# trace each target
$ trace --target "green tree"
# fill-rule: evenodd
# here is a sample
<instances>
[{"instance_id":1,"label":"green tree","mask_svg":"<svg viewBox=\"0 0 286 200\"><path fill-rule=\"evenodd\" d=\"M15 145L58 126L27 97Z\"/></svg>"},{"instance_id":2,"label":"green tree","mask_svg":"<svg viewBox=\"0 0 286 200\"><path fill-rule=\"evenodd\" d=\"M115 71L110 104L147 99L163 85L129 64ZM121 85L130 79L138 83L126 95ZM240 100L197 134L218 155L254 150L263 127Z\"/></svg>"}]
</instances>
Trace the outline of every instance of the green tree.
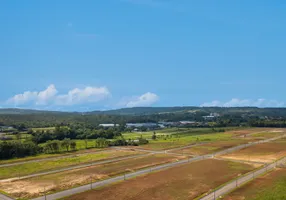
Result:
<instances>
[{"instance_id":1,"label":"green tree","mask_svg":"<svg viewBox=\"0 0 286 200\"><path fill-rule=\"evenodd\" d=\"M76 142L75 141L71 141L70 144L70 146L71 150L75 151L76 149Z\"/></svg>"},{"instance_id":2,"label":"green tree","mask_svg":"<svg viewBox=\"0 0 286 200\"><path fill-rule=\"evenodd\" d=\"M69 151L70 143L71 142L69 138L65 138L61 143L61 147L65 149L66 149L67 153Z\"/></svg>"}]
</instances>

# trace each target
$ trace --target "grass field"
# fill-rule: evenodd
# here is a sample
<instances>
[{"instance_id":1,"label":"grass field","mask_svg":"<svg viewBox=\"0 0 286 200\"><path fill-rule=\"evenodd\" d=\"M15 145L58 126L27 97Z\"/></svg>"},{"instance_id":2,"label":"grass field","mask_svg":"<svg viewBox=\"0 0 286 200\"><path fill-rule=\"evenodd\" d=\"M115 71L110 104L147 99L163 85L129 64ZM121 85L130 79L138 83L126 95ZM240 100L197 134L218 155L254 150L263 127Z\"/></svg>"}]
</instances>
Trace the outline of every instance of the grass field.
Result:
<instances>
[{"instance_id":1,"label":"grass field","mask_svg":"<svg viewBox=\"0 0 286 200\"><path fill-rule=\"evenodd\" d=\"M124 156L139 154L141 152L130 151L113 150L109 151L105 151L97 152L93 154L78 155L78 156L64 158L60 158L52 160L35 162L16 165L17 166L4 167L0 168L0 179L6 179L6 178L22 176L52 170L59 169L70 166L79 165L79 164L88 163L96 161L109 159L117 157L116 158Z\"/></svg>"},{"instance_id":2,"label":"grass field","mask_svg":"<svg viewBox=\"0 0 286 200\"><path fill-rule=\"evenodd\" d=\"M224 197L224 200L278 200L285 200L286 198L286 169L277 169L273 171L246 184L234 191Z\"/></svg>"},{"instance_id":3,"label":"grass field","mask_svg":"<svg viewBox=\"0 0 286 200\"><path fill-rule=\"evenodd\" d=\"M55 129L55 127L44 127L42 128L32 128L33 131L45 131L49 130L50 131L54 131Z\"/></svg>"},{"instance_id":4,"label":"grass field","mask_svg":"<svg viewBox=\"0 0 286 200\"><path fill-rule=\"evenodd\" d=\"M51 154L41 154L34 156L30 156L22 158L17 158L6 160L0 160L0 165L5 164L15 163L20 162L36 160L44 159L49 158L55 158L65 156L69 156L81 154L96 152L107 150L107 148L94 148L92 149L87 149L76 151L72 151L59 153Z\"/></svg>"},{"instance_id":5,"label":"grass field","mask_svg":"<svg viewBox=\"0 0 286 200\"><path fill-rule=\"evenodd\" d=\"M223 155L220 157L231 159L243 160L248 161L248 160L252 161L265 162L272 162L276 160L285 156L286 156L286 139L279 139L281 140L274 141L267 143L259 144L242 149L229 154Z\"/></svg>"},{"instance_id":6,"label":"grass field","mask_svg":"<svg viewBox=\"0 0 286 200\"><path fill-rule=\"evenodd\" d=\"M139 147L144 149L159 150L165 150L197 143L200 142L206 142L229 141L246 141L241 143L246 143L252 141L263 139L261 135L256 136L251 134L267 134L268 137L272 136L273 137L277 136L279 133L280 135L284 132L273 132L268 133L268 131L274 130L276 129L262 128L238 129L234 129L226 128L227 132L214 132L213 129L207 128L195 128L191 129L183 129L179 132L174 132L167 137L160 137L155 140L150 140L148 144ZM147 133L151 137L152 133ZM134 133L131 134L134 136Z\"/></svg>"},{"instance_id":7,"label":"grass field","mask_svg":"<svg viewBox=\"0 0 286 200\"><path fill-rule=\"evenodd\" d=\"M243 174L252 170L254 167L250 165L246 164L210 159L187 164L139 177L106 187L101 188L64 198L70 200L92 200L96 199L115 200L147 200L151 199L154 200L162 200L160 199L169 200L174 199L179 200L192 199L205 193L234 178L239 174Z\"/></svg>"},{"instance_id":8,"label":"grass field","mask_svg":"<svg viewBox=\"0 0 286 200\"><path fill-rule=\"evenodd\" d=\"M92 177L93 181L109 178L116 175L122 174L125 172L129 172L152 166L169 162L174 162L185 157L174 156L163 154L157 154L131 159L102 165L98 165L80 169L74 170L53 174L28 179L4 183L0 183L0 190L7 192L11 195L18 198L27 198L29 199L41 195L38 191L43 191L43 186L47 192L54 192L62 190L81 185L90 183Z\"/></svg>"}]
</instances>

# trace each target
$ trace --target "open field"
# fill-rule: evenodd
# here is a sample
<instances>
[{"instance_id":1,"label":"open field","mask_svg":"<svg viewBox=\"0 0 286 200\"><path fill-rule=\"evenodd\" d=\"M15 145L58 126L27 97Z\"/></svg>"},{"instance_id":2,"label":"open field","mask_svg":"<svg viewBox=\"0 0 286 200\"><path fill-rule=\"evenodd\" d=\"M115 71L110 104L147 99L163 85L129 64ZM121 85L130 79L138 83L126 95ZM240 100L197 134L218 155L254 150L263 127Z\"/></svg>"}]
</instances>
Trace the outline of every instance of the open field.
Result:
<instances>
[{"instance_id":1,"label":"open field","mask_svg":"<svg viewBox=\"0 0 286 200\"><path fill-rule=\"evenodd\" d=\"M246 142L245 140L230 140L228 141L219 141L203 144L202 144L188 148L178 150L170 151L171 152L183 154L187 154L193 156L209 154L229 148L243 144L247 143Z\"/></svg>"},{"instance_id":2,"label":"open field","mask_svg":"<svg viewBox=\"0 0 286 200\"><path fill-rule=\"evenodd\" d=\"M197 143L200 142L235 141L234 144L235 146L236 141L240 141L243 143L237 142L241 144L254 141L265 139L270 137L275 137L279 135L285 134L283 129L279 129L279 133L276 129L263 128L259 128L243 129L239 130L235 129L236 130L225 129L230 131L222 132L213 132L213 130L209 128L195 128L193 129L184 129L184 131L174 133L166 137L160 137L155 140L150 140L149 144L143 145L137 148L141 148L151 150L163 150L175 148ZM261 134L256 136L251 134ZM267 138L262 136L267 135Z\"/></svg>"},{"instance_id":3,"label":"open field","mask_svg":"<svg viewBox=\"0 0 286 200\"><path fill-rule=\"evenodd\" d=\"M15 166L5 167L0 168L0 179L6 179L6 178L22 176L52 170L59 169L70 166L73 166L85 163L89 163L101 160L106 160L108 159L121 157L133 155L138 154L140 154L140 152L131 151L125 150L113 150L109 151L96 152L93 154L88 154L78 155L73 157L69 157L56 159L45 161L34 162L16 165Z\"/></svg>"},{"instance_id":4,"label":"open field","mask_svg":"<svg viewBox=\"0 0 286 200\"><path fill-rule=\"evenodd\" d=\"M183 200L188 199L192 199L203 194L236 177L240 174L243 174L254 169L252 165L235 162L210 159L182 165L176 167L161 171L135 178L106 187L101 188L64 198L71 200L92 200L96 199L115 200L126 200L130 199L134 200L165 199L163 200L174 199Z\"/></svg>"},{"instance_id":5,"label":"open field","mask_svg":"<svg viewBox=\"0 0 286 200\"><path fill-rule=\"evenodd\" d=\"M252 161L261 162L272 162L276 160L285 156L286 156L286 139L284 138L276 141L274 141L267 143L259 144L245 148L235 152L220 156L223 158L238 160Z\"/></svg>"},{"instance_id":6,"label":"open field","mask_svg":"<svg viewBox=\"0 0 286 200\"><path fill-rule=\"evenodd\" d=\"M279 200L285 200L286 198L286 169L277 169L273 171L246 184L232 192L224 197L224 200Z\"/></svg>"},{"instance_id":7,"label":"open field","mask_svg":"<svg viewBox=\"0 0 286 200\"><path fill-rule=\"evenodd\" d=\"M51 131L54 131L55 129L55 127L44 127L42 128L32 128L33 131L49 131L47 130Z\"/></svg>"},{"instance_id":8,"label":"open field","mask_svg":"<svg viewBox=\"0 0 286 200\"><path fill-rule=\"evenodd\" d=\"M90 167L53 174L26 179L12 182L0 183L0 190L4 191L15 197L20 198L32 198L41 195L44 187L47 192L55 192L77 186L90 183L91 179L94 181L109 178L113 176L138 170L140 169L170 162L174 162L185 157L174 156L163 154L154 154L152 155L147 155L143 157L131 159L126 160L107 164L103 165L90 166Z\"/></svg>"}]
</instances>

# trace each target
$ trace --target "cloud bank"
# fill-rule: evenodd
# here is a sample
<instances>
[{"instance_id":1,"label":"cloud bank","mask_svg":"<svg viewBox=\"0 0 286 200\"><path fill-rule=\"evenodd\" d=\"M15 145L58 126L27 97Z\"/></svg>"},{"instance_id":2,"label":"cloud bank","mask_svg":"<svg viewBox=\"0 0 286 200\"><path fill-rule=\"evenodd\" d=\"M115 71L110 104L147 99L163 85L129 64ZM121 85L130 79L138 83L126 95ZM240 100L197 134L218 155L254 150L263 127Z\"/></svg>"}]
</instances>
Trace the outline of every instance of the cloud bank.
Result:
<instances>
[{"instance_id":1,"label":"cloud bank","mask_svg":"<svg viewBox=\"0 0 286 200\"><path fill-rule=\"evenodd\" d=\"M91 87L89 86L82 89L76 88L71 90L66 94L58 94L58 91L53 83L44 90L42 91L26 91L22 94L18 94L7 100L7 104L10 105L18 106L30 104L35 105L58 105L62 106L77 105L88 103L98 102L107 98L111 95L109 91L106 87Z\"/></svg>"},{"instance_id":2,"label":"cloud bank","mask_svg":"<svg viewBox=\"0 0 286 200\"><path fill-rule=\"evenodd\" d=\"M117 105L117 107L139 107L150 106L155 103L159 100L159 96L156 94L149 92L148 92L139 96L135 96L130 98L131 97L126 97L121 100Z\"/></svg>"},{"instance_id":3,"label":"cloud bank","mask_svg":"<svg viewBox=\"0 0 286 200\"><path fill-rule=\"evenodd\" d=\"M22 107L43 108L56 108L72 106L83 106L87 107L92 106L93 108L96 104L100 104L97 106L106 106L108 102L112 96L108 88L104 86L100 87L95 87L89 86L81 88L74 88L70 90L65 93L60 93L54 84L51 84L45 89L41 91L26 91L20 94L15 95L6 101L6 106ZM130 97L126 97L125 100L120 102L117 106L124 107L150 106L159 100L159 96L150 92L148 92L140 96ZM115 107L110 105L109 107Z\"/></svg>"},{"instance_id":4,"label":"cloud bank","mask_svg":"<svg viewBox=\"0 0 286 200\"><path fill-rule=\"evenodd\" d=\"M286 105L285 102L282 102L274 100L260 99L255 100L247 99L242 99L234 98L229 101L225 102L224 102L216 100L211 102L204 103L199 106L204 107L283 107Z\"/></svg>"}]
</instances>

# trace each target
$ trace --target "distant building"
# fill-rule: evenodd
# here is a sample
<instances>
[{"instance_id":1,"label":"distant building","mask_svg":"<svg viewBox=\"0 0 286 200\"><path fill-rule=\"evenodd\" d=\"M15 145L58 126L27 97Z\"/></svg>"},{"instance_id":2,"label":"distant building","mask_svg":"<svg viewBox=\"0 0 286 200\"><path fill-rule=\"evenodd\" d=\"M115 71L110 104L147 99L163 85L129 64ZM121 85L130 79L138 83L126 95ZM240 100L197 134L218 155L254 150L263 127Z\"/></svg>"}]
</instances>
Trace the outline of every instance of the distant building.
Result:
<instances>
[{"instance_id":1,"label":"distant building","mask_svg":"<svg viewBox=\"0 0 286 200\"><path fill-rule=\"evenodd\" d=\"M220 114L218 113L209 113L211 114L207 116L203 116L204 119L207 120L213 120L215 118L220 116Z\"/></svg>"},{"instance_id":2,"label":"distant building","mask_svg":"<svg viewBox=\"0 0 286 200\"><path fill-rule=\"evenodd\" d=\"M196 124L198 122L192 121L180 121L180 124L183 125L187 125Z\"/></svg>"},{"instance_id":3,"label":"distant building","mask_svg":"<svg viewBox=\"0 0 286 200\"><path fill-rule=\"evenodd\" d=\"M109 127L117 127L120 125L118 124L99 124L100 127L108 128Z\"/></svg>"},{"instance_id":4,"label":"distant building","mask_svg":"<svg viewBox=\"0 0 286 200\"><path fill-rule=\"evenodd\" d=\"M153 128L158 127L158 124L156 123L126 123L126 127L129 128L141 128L139 127Z\"/></svg>"}]
</instances>

